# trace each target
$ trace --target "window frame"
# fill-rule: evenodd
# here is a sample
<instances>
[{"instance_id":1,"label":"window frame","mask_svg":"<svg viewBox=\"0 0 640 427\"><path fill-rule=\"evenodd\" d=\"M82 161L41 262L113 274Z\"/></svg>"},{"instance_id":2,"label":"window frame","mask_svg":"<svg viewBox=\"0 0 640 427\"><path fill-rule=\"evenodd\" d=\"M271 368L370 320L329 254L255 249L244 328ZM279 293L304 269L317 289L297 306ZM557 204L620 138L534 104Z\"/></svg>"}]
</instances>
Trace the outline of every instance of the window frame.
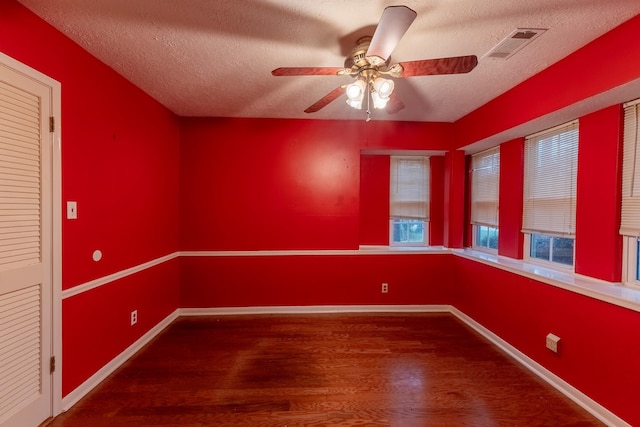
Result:
<instances>
[{"instance_id":1,"label":"window frame","mask_svg":"<svg viewBox=\"0 0 640 427\"><path fill-rule=\"evenodd\" d=\"M556 269L568 272L575 272L575 261L576 239L575 237L560 236L542 233L524 233L524 260L526 262ZM550 260L552 259L547 260L531 256L531 239L532 235L537 235L546 236L552 238L570 238L574 241L572 258L574 260L572 265L565 264ZM550 258L552 258L552 248L550 251ZM553 247L552 242L549 247Z\"/></svg>"},{"instance_id":2,"label":"window frame","mask_svg":"<svg viewBox=\"0 0 640 427\"><path fill-rule=\"evenodd\" d=\"M639 238L631 236L623 236L623 261L622 280L625 285L632 287L640 288L640 280L638 280L638 250Z\"/></svg>"},{"instance_id":3,"label":"window frame","mask_svg":"<svg viewBox=\"0 0 640 427\"><path fill-rule=\"evenodd\" d=\"M575 272L575 254L577 237L574 229L572 234L559 234L553 231L547 231L535 228L527 228L525 222L524 211L523 216L522 232L524 236L523 251L525 261L562 271ZM550 259L546 260L532 256L531 253L531 240L533 235L547 236L551 238L564 238L573 240L572 265L565 264L552 260L552 250L550 250ZM527 143L532 140L540 141L562 135L564 132L577 131L576 146L576 156L579 149L579 120L574 120L529 136L525 139L525 155L524 162L525 166L524 179L523 210L526 210L525 201L526 203L527 181ZM573 221L575 221L577 200L577 158L575 159L576 175L574 178L576 188L573 189L576 198L573 203ZM540 160L540 153L536 153L539 164L545 159ZM551 149L557 151L557 146ZM551 240L550 248L554 246Z\"/></svg>"},{"instance_id":4,"label":"window frame","mask_svg":"<svg viewBox=\"0 0 640 427\"><path fill-rule=\"evenodd\" d=\"M638 247L640 243L640 237L637 222L629 221L637 215L637 201L639 197L634 189L638 181L637 150L640 143L640 138L637 134L640 120L640 112L638 111L640 99L624 103L623 145L622 198L620 223L620 232L623 242L622 283L631 288L640 289L639 268L640 260ZM626 157L632 150L635 154L631 160ZM635 120L629 129L627 119ZM627 170L630 166L629 162L632 163L631 170Z\"/></svg>"},{"instance_id":5,"label":"window frame","mask_svg":"<svg viewBox=\"0 0 640 427\"><path fill-rule=\"evenodd\" d=\"M499 237L499 228L497 227L487 225L477 223L479 224L472 224L472 248L478 250L496 254L498 253L498 244L495 248L489 247L489 237L487 240L487 245L483 245L482 242L478 242L478 235L480 231L480 227L484 227L488 228L487 233L491 233L492 228L496 233L496 239L500 238Z\"/></svg>"},{"instance_id":6,"label":"window frame","mask_svg":"<svg viewBox=\"0 0 640 427\"><path fill-rule=\"evenodd\" d=\"M389 235L389 247L425 247L429 246L429 212L431 199L430 182L430 164L429 156L419 155L396 155L398 156L390 155L390 167L389 171L390 177L390 186L394 181L391 175L394 169L394 162L404 160L422 160L425 170L425 191L426 193L424 218L412 217L407 217L400 215L393 215L391 206L392 204L392 196L390 193L389 202L390 210L388 231ZM394 222L398 220L419 221L423 222L423 241L419 242L396 242L394 239Z\"/></svg>"},{"instance_id":7,"label":"window frame","mask_svg":"<svg viewBox=\"0 0 640 427\"><path fill-rule=\"evenodd\" d=\"M472 155L470 175L471 181L471 210L472 240L471 244L472 248L494 254L498 254L499 218L499 194L500 164L500 145ZM492 196L495 190L495 218L486 214L486 211L481 211L483 214L478 217L474 211L476 201L488 202L487 196ZM496 248L489 247L489 237L486 246L477 240L482 227L487 227L488 237L493 229L496 233ZM494 172L497 165L497 173L493 174L480 174L476 173L476 159L480 162L485 158L490 158L491 166L491 172ZM481 183L476 179L484 177ZM490 185L495 183L495 189ZM479 200L474 196L481 196Z\"/></svg>"},{"instance_id":8,"label":"window frame","mask_svg":"<svg viewBox=\"0 0 640 427\"><path fill-rule=\"evenodd\" d=\"M424 247L429 246L429 220L411 220L414 221L419 221L423 222L423 242L394 242L394 221L399 220L403 220L407 218L389 218L389 246L396 247Z\"/></svg>"}]
</instances>

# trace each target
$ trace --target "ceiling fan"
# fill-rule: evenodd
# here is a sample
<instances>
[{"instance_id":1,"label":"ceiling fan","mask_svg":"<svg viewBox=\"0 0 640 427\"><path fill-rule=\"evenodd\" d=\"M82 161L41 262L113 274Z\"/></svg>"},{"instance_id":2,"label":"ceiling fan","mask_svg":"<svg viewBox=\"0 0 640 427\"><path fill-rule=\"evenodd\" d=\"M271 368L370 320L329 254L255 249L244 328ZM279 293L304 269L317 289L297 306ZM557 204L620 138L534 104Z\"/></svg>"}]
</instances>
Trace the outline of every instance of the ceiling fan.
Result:
<instances>
[{"instance_id":1,"label":"ceiling fan","mask_svg":"<svg viewBox=\"0 0 640 427\"><path fill-rule=\"evenodd\" d=\"M391 64L390 55L417 16L416 12L405 6L389 6L384 10L373 36L361 37L345 61L344 67L283 67L272 70L272 76L332 75L344 75L356 78L351 84L339 86L307 108L304 113L315 113L340 97L343 93L347 95L347 104L356 109L362 109L365 99L367 108L367 122L370 116L369 103L373 102L374 108L385 108L388 113L392 114L404 109L404 104L394 92L394 81L390 78L398 78L433 75L468 73L477 65L478 61L475 55L411 61Z\"/></svg>"}]
</instances>

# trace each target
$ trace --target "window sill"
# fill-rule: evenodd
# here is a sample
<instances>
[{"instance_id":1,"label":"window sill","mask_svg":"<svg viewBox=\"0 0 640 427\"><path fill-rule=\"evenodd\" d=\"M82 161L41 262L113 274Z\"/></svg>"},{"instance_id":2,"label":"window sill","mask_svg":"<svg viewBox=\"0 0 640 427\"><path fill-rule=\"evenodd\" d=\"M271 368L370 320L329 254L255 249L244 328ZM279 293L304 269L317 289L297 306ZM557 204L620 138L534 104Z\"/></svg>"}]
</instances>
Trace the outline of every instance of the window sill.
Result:
<instances>
[{"instance_id":1,"label":"window sill","mask_svg":"<svg viewBox=\"0 0 640 427\"><path fill-rule=\"evenodd\" d=\"M640 312L640 291L620 284L591 278L570 272L553 269L519 260L503 257L485 252L467 248L465 249L451 249L452 253L461 257L479 262L507 271L522 275L541 282L616 305Z\"/></svg>"}]
</instances>

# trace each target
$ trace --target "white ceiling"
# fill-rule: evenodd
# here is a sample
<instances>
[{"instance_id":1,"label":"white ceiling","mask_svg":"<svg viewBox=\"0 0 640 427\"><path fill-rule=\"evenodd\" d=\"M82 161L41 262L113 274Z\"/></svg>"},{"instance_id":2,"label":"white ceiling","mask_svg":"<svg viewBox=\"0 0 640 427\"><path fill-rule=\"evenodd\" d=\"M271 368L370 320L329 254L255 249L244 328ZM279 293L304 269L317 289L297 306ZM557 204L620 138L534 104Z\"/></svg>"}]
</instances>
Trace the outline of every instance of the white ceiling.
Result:
<instances>
[{"instance_id":1,"label":"white ceiling","mask_svg":"<svg viewBox=\"0 0 640 427\"><path fill-rule=\"evenodd\" d=\"M346 76L317 76L273 77L270 72L277 67L307 66L342 67L346 56L358 36L373 32L385 6L403 4L415 10L418 15L392 55L394 62L476 54L480 63L470 74L414 77L396 80L396 90L407 108L392 116L377 110L372 113L373 120L440 121L451 123L632 17L640 13L640 0L406 0L399 2L377 0L74 0L18 0L26 6L178 115L199 116L336 119L365 119L365 112L351 109L341 97L317 113L307 114L302 111L336 87L351 80ZM549 30L507 61L482 57L516 28L545 28Z\"/></svg>"}]
</instances>

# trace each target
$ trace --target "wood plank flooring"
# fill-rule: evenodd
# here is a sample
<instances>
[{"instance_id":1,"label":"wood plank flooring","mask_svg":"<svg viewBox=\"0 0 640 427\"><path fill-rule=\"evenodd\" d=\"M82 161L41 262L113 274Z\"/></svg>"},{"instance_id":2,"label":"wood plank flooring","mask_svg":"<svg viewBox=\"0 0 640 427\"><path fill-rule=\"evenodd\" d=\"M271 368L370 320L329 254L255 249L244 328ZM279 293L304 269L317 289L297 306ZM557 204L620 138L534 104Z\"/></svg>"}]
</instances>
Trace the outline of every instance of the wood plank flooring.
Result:
<instances>
[{"instance_id":1,"label":"wood plank flooring","mask_svg":"<svg viewBox=\"0 0 640 427\"><path fill-rule=\"evenodd\" d=\"M335 426L596 426L603 425L588 413L512 360L450 314L331 314L327 315L288 315L189 317L179 318L158 337L70 410L54 419L49 426L115 427L124 426L248 426L252 427Z\"/></svg>"}]
</instances>

